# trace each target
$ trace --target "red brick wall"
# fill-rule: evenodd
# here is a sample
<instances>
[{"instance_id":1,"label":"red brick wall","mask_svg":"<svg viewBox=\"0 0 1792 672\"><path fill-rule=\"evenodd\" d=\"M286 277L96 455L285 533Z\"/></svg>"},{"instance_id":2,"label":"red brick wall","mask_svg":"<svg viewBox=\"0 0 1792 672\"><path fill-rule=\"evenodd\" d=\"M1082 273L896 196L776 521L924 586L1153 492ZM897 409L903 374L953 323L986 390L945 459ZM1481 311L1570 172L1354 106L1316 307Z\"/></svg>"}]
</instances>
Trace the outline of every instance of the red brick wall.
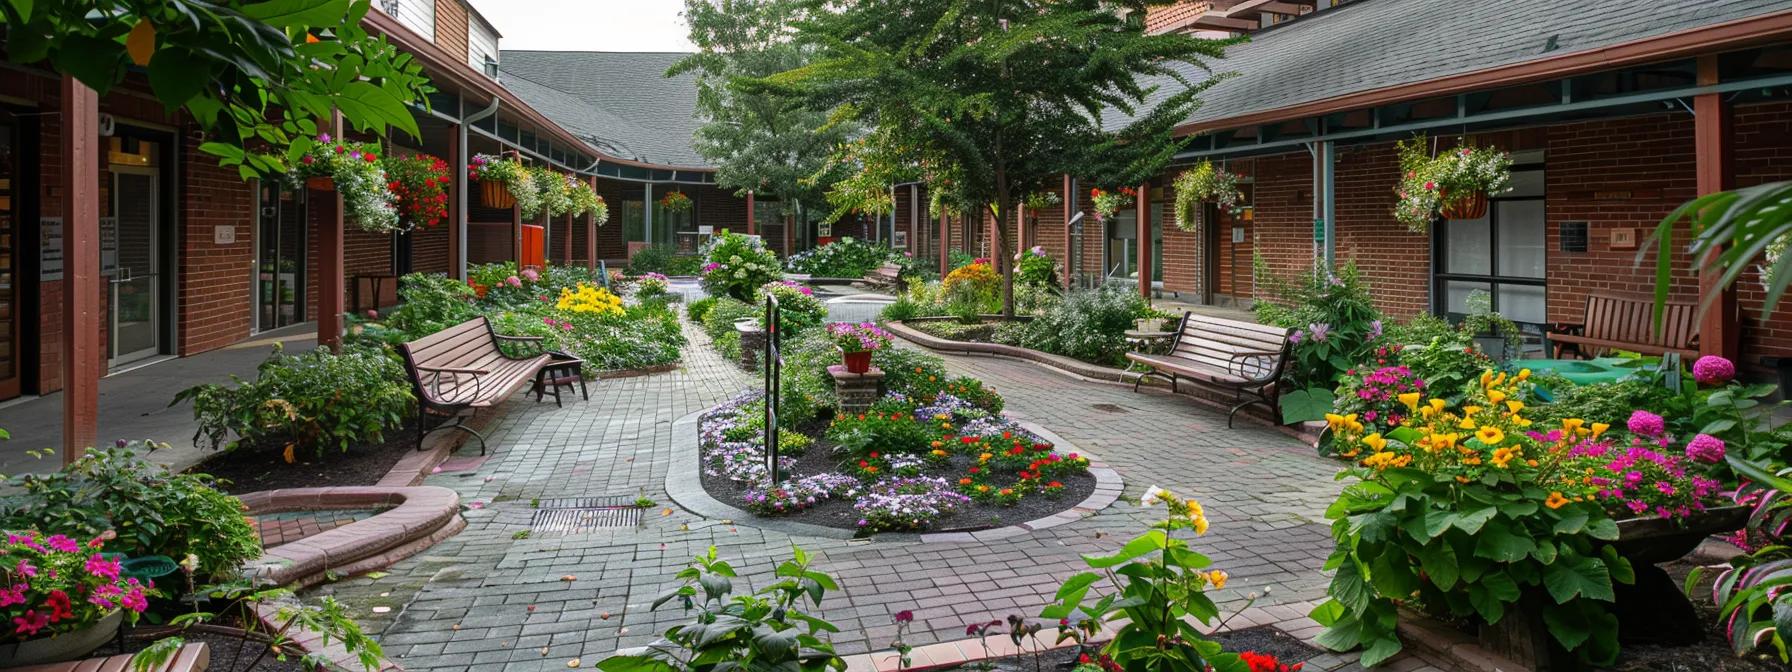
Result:
<instances>
[{"instance_id":1,"label":"red brick wall","mask_svg":"<svg viewBox=\"0 0 1792 672\"><path fill-rule=\"evenodd\" d=\"M187 141L183 184L177 193L184 240L180 244L178 285L178 354L186 356L222 347L247 337L253 327L253 302L251 280L256 222L256 185L243 181L235 170L218 167L216 159L197 150L198 142ZM235 230L235 244L216 245L215 229L226 225Z\"/></svg>"},{"instance_id":2,"label":"red brick wall","mask_svg":"<svg viewBox=\"0 0 1792 672\"><path fill-rule=\"evenodd\" d=\"M1735 165L1738 187L1752 186L1767 182L1792 180L1792 104L1782 102L1738 108L1735 113ZM1765 324L1758 321L1765 296L1758 273L1752 271L1744 274L1738 283L1738 300L1743 312L1743 352L1749 364L1757 362L1757 356L1792 357L1792 304L1782 299Z\"/></svg>"},{"instance_id":3,"label":"red brick wall","mask_svg":"<svg viewBox=\"0 0 1792 672\"><path fill-rule=\"evenodd\" d=\"M734 197L732 190L725 190L712 185L691 186L687 185L680 188L696 202L696 220L698 225L712 226L716 232L726 229L739 233L746 232L747 217L745 197Z\"/></svg>"}]
</instances>

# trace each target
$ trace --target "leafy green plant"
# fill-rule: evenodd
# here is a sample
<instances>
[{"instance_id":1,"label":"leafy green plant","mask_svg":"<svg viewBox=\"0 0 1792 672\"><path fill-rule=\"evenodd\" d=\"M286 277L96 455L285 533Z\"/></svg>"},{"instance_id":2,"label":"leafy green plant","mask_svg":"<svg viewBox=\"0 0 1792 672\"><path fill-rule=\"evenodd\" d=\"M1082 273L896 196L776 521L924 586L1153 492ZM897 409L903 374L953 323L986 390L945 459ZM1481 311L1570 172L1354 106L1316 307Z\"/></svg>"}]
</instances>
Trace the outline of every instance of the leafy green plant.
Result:
<instances>
[{"instance_id":1,"label":"leafy green plant","mask_svg":"<svg viewBox=\"0 0 1792 672\"><path fill-rule=\"evenodd\" d=\"M756 318L759 312L757 308L745 302L728 297L719 297L710 309L706 312L703 322L704 329L714 345L729 359L738 359L740 355L740 336L734 326L739 321Z\"/></svg>"},{"instance_id":2,"label":"leafy green plant","mask_svg":"<svg viewBox=\"0 0 1792 672\"><path fill-rule=\"evenodd\" d=\"M873 364L885 373L885 387L891 392L912 396L922 383L947 379L944 359L938 355L916 348L890 347L875 351L872 358Z\"/></svg>"},{"instance_id":3,"label":"leafy green plant","mask_svg":"<svg viewBox=\"0 0 1792 672\"><path fill-rule=\"evenodd\" d=\"M645 653L612 656L597 663L597 668L606 672L693 672L719 670L788 670L800 672L843 671L846 665L823 634L839 632L836 626L804 611L805 603L818 608L827 592L840 589L833 578L812 568L808 554L793 546L794 558L777 565L774 582L749 595L734 595L734 581L740 577L729 563L719 558L714 546L677 574L680 584L653 600L653 610L672 602L695 614L692 621L667 628L661 639L648 646Z\"/></svg>"},{"instance_id":4,"label":"leafy green plant","mask_svg":"<svg viewBox=\"0 0 1792 672\"><path fill-rule=\"evenodd\" d=\"M1196 231L1195 211L1203 203L1215 203L1223 210L1232 210L1244 199L1239 186L1240 176L1214 164L1210 161L1204 160L1194 168L1179 174L1172 183L1175 194L1175 217L1177 225L1183 231Z\"/></svg>"},{"instance_id":5,"label":"leafy green plant","mask_svg":"<svg viewBox=\"0 0 1792 672\"><path fill-rule=\"evenodd\" d=\"M385 316L384 324L405 333L411 339L439 331L477 316L478 311L474 304L474 290L466 284L443 274L425 273L412 273L400 279L398 290L403 303Z\"/></svg>"},{"instance_id":6,"label":"leafy green plant","mask_svg":"<svg viewBox=\"0 0 1792 672\"><path fill-rule=\"evenodd\" d=\"M917 421L912 414L871 412L853 416L837 416L827 430L827 437L836 443L845 454L855 458L861 458L872 453L894 454L923 452L933 438L928 427Z\"/></svg>"},{"instance_id":7,"label":"leafy green plant","mask_svg":"<svg viewBox=\"0 0 1792 672\"><path fill-rule=\"evenodd\" d=\"M340 355L324 349L290 356L277 344L269 358L259 365L256 379L248 381L232 376L232 385L199 384L178 392L173 403L192 401L197 429L194 439L208 438L211 449L284 442L287 461L295 461L294 451L303 447L321 455L329 445L346 451L351 444L382 440L387 429L402 426L413 408L414 398L402 366L380 350L361 347L345 347Z\"/></svg>"},{"instance_id":8,"label":"leafy green plant","mask_svg":"<svg viewBox=\"0 0 1792 672\"><path fill-rule=\"evenodd\" d=\"M1165 506L1169 515L1110 556L1083 555L1084 562L1095 571L1079 573L1065 580L1041 616L1074 626L1060 629L1059 642L1078 637L1081 630L1091 632L1120 623L1102 651L1124 672L1248 672L1250 668L1235 654L1224 652L1220 644L1208 638L1193 621L1212 626L1219 617L1219 609L1205 591L1224 587L1229 577L1223 571L1211 569L1212 560L1192 548L1188 540L1173 535L1184 530L1203 535L1209 526L1202 507L1192 499L1184 500L1153 485L1139 502L1141 506ZM1091 589L1104 580L1113 588L1097 597L1090 596Z\"/></svg>"},{"instance_id":9,"label":"leafy green plant","mask_svg":"<svg viewBox=\"0 0 1792 672\"><path fill-rule=\"evenodd\" d=\"M710 295L726 295L742 301L751 299L754 291L781 276L781 267L775 254L765 247L760 239L722 231L710 240L706 254L707 262L703 267L702 285Z\"/></svg>"},{"instance_id":10,"label":"leafy green plant","mask_svg":"<svg viewBox=\"0 0 1792 672\"><path fill-rule=\"evenodd\" d=\"M710 309L714 307L719 300L714 297L705 297L705 298L690 302L685 305L687 318L695 323L702 324Z\"/></svg>"},{"instance_id":11,"label":"leafy green plant","mask_svg":"<svg viewBox=\"0 0 1792 672\"><path fill-rule=\"evenodd\" d=\"M337 665L323 649L338 644L369 672L381 669L383 650L349 615L346 608L332 597L324 596L315 604L303 604L294 599L292 591L282 588L261 588L244 581L194 588L189 577L190 602L195 610L169 620L184 633L194 625L224 620L241 625L242 634L225 669L254 670L272 653L275 660L284 661L297 657L307 669L333 669ZM147 672L162 669L186 643L184 634L177 634L158 640L133 656L130 668L135 672ZM274 605L272 621L281 625L270 631L263 626L257 608L264 605ZM223 603L216 611L201 611L198 606L206 602ZM253 652L255 657L239 667L243 654ZM220 658L223 651L213 650L212 655ZM292 656L299 650L306 650L303 656Z\"/></svg>"},{"instance_id":12,"label":"leafy green plant","mask_svg":"<svg viewBox=\"0 0 1792 672\"><path fill-rule=\"evenodd\" d=\"M1145 302L1136 291L1128 288L1122 283L1111 283L1100 288L1069 292L1063 299L1027 324L1020 338L1021 346L1101 364L1115 364L1123 361L1127 346L1124 334L1146 310Z\"/></svg>"},{"instance_id":13,"label":"leafy green plant","mask_svg":"<svg viewBox=\"0 0 1792 672\"><path fill-rule=\"evenodd\" d=\"M1719 608L1720 620L1735 653L1741 657L1766 645L1781 662L1789 662L1787 641L1792 637L1792 594L1785 587L1792 584L1792 546L1786 533L1792 520L1792 466L1769 470L1732 456L1728 460L1730 467L1749 481L1736 495L1737 503L1753 506L1748 529L1763 531L1767 543L1753 552L1735 559L1717 574L1709 597ZM1709 568L1696 566L1687 577L1684 590L1692 597Z\"/></svg>"},{"instance_id":14,"label":"leafy green plant","mask_svg":"<svg viewBox=\"0 0 1792 672\"><path fill-rule=\"evenodd\" d=\"M1017 283L1030 286L1050 288L1055 291L1060 288L1059 277L1059 265L1056 260L1049 256L1041 246L1035 246L1021 252L1015 266L1015 278Z\"/></svg>"},{"instance_id":15,"label":"leafy green plant","mask_svg":"<svg viewBox=\"0 0 1792 672\"><path fill-rule=\"evenodd\" d=\"M33 529L87 540L112 530L117 536L106 548L133 557L156 555L183 557L192 553L197 559L196 572L205 577L234 575L243 563L261 556L260 535L244 520L245 509L239 500L215 488L216 480L205 474L175 474L141 456L157 445L144 442L121 442L113 449L95 448L60 470L43 474L27 473L9 477L5 484L18 493L0 499L0 529L16 530Z\"/></svg>"},{"instance_id":16,"label":"leafy green plant","mask_svg":"<svg viewBox=\"0 0 1792 672\"><path fill-rule=\"evenodd\" d=\"M1509 189L1511 156L1495 148L1458 145L1433 157L1425 134L1419 134L1398 144L1401 180L1396 190L1399 199L1394 211L1395 218L1416 233L1426 231L1443 208L1475 194L1497 194Z\"/></svg>"},{"instance_id":17,"label":"leafy green plant","mask_svg":"<svg viewBox=\"0 0 1792 672\"><path fill-rule=\"evenodd\" d=\"M1631 377L1620 381L1568 386L1552 390L1555 398L1552 402L1535 406L1537 422L1547 426L1554 425L1567 418L1580 418L1589 423L1602 423L1613 426L1622 426L1635 409L1661 408L1672 393L1644 377Z\"/></svg>"},{"instance_id":18,"label":"leafy green plant","mask_svg":"<svg viewBox=\"0 0 1792 672\"><path fill-rule=\"evenodd\" d=\"M1748 270L1758 270L1766 293L1762 305L1770 307L1778 306L1792 280L1792 222L1792 180L1703 195L1684 204L1663 219L1640 248L1635 262L1642 264L1648 252L1656 254L1655 323L1659 330L1670 290L1675 284L1672 278L1674 260L1679 259L1674 241L1676 227L1682 220L1690 221L1693 237L1686 249L1692 260L1707 260L1724 271L1717 281L1704 290L1698 320L1721 291L1732 286ZM1767 320L1774 310L1761 310L1761 320ZM1752 264L1757 258L1765 262L1759 266Z\"/></svg>"},{"instance_id":19,"label":"leafy green plant","mask_svg":"<svg viewBox=\"0 0 1792 672\"><path fill-rule=\"evenodd\" d=\"M1280 401L1284 423L1318 420L1331 405L1332 393L1342 373L1366 359L1384 339L1382 320L1367 286L1361 281L1354 262L1346 262L1334 273L1317 264L1291 281L1275 276L1260 256L1254 261L1260 285L1274 300L1256 302L1252 307L1260 323L1292 328L1292 360L1287 368L1293 389L1284 393Z\"/></svg>"},{"instance_id":20,"label":"leafy green plant","mask_svg":"<svg viewBox=\"0 0 1792 672\"><path fill-rule=\"evenodd\" d=\"M785 262L785 268L791 271L826 278L861 278L898 255L890 248L849 237L843 237L838 240L812 249L791 255Z\"/></svg>"},{"instance_id":21,"label":"leafy green plant","mask_svg":"<svg viewBox=\"0 0 1792 672\"><path fill-rule=\"evenodd\" d=\"M780 326L784 329L784 336L789 337L814 329L826 319L827 307L822 301L814 296L814 290L797 282L785 280L775 280L757 289L752 299L757 310L759 323L762 328L767 326L764 308L766 296L775 296L779 303Z\"/></svg>"}]
</instances>

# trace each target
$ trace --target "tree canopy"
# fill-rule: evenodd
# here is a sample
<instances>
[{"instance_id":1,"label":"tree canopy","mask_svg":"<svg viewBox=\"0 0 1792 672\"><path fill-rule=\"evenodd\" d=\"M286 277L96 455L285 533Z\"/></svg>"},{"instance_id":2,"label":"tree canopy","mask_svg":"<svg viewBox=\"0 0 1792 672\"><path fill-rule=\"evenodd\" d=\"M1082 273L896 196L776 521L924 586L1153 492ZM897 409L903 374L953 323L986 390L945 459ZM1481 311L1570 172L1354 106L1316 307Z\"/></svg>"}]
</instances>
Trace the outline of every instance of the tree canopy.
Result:
<instances>
[{"instance_id":1,"label":"tree canopy","mask_svg":"<svg viewBox=\"0 0 1792 672\"><path fill-rule=\"evenodd\" d=\"M1199 93L1219 78L1205 74L1206 60L1222 58L1228 42L1176 34L1148 35L1143 24L1147 7L1169 3L1151 0L890 0L854 3L805 0L806 13L795 25L796 41L817 51L811 63L750 82L744 88L796 97L838 122L859 121L871 130L836 150L836 159L857 171L834 185L829 195L835 207L882 211L889 185L918 178L928 181L938 208L1000 217L1031 192L1049 189L1064 174L1078 175L1100 186L1135 185L1162 171L1180 145L1170 132L1197 107ZM1004 310L1012 312L1012 265L1004 227L998 227L996 258L1004 274Z\"/></svg>"},{"instance_id":2,"label":"tree canopy","mask_svg":"<svg viewBox=\"0 0 1792 672\"><path fill-rule=\"evenodd\" d=\"M239 169L244 179L283 172L309 149L318 132L317 121L339 108L346 123L359 130L384 135L394 128L416 136L419 129L408 105L426 103L431 88L420 66L382 37L372 37L359 25L371 6L369 0L216 0L86 0L74 3L37 0L0 0L6 58L16 63L46 63L104 95L136 68L145 74L152 94L170 111L185 108L210 135L200 149Z\"/></svg>"},{"instance_id":3,"label":"tree canopy","mask_svg":"<svg viewBox=\"0 0 1792 672\"><path fill-rule=\"evenodd\" d=\"M733 85L737 80L763 77L806 65L814 50L795 42L790 26L808 13L802 0L686 0L685 17L698 52L673 65L666 75L696 74L699 113L705 121L694 136L694 149L717 165L716 182L725 187L775 197L784 213L794 212L798 204L822 204L830 177L844 177L827 164L835 146L851 136L852 124L829 125L826 113L803 105L802 101L765 90L747 91Z\"/></svg>"}]
</instances>

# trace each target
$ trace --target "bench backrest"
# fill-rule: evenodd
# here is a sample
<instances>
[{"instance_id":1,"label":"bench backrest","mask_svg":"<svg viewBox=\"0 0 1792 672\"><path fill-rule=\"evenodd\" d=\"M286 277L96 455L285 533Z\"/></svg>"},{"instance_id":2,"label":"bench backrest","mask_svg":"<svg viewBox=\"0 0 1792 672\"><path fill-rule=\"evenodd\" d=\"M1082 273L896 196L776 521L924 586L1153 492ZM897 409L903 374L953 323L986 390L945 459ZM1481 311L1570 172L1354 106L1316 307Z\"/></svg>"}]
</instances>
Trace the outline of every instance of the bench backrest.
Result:
<instances>
[{"instance_id":1,"label":"bench backrest","mask_svg":"<svg viewBox=\"0 0 1792 672\"><path fill-rule=\"evenodd\" d=\"M1671 302L1664 305L1663 331L1657 336L1653 316L1654 301L1598 294L1588 296L1583 321L1583 335L1589 338L1613 341L1654 345L1672 349L1691 349L1695 347L1699 326L1696 321L1697 305L1690 303Z\"/></svg>"},{"instance_id":2,"label":"bench backrest","mask_svg":"<svg viewBox=\"0 0 1792 672\"><path fill-rule=\"evenodd\" d=\"M1291 329L1185 312L1170 357L1188 360L1193 364L1237 372L1242 365L1253 378L1264 373L1279 377L1286 362L1291 344L1288 339ZM1268 353L1265 357L1239 358L1240 353Z\"/></svg>"},{"instance_id":3,"label":"bench backrest","mask_svg":"<svg viewBox=\"0 0 1792 672\"><path fill-rule=\"evenodd\" d=\"M420 400L438 402L442 400L439 390L443 383L418 371L418 366L427 367L480 369L488 367L504 358L487 317L481 316L400 345L398 348L405 361L414 392Z\"/></svg>"}]
</instances>

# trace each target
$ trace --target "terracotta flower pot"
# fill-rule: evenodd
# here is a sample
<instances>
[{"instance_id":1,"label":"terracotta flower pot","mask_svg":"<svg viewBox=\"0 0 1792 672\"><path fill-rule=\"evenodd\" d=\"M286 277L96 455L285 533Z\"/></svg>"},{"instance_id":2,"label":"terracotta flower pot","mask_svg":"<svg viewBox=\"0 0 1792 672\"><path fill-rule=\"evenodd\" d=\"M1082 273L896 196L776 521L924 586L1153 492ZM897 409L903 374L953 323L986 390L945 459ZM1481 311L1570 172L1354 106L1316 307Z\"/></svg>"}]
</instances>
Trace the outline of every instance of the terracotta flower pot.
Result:
<instances>
[{"instance_id":1,"label":"terracotta flower pot","mask_svg":"<svg viewBox=\"0 0 1792 672\"><path fill-rule=\"evenodd\" d=\"M1442 195L1442 202L1441 213L1446 219L1459 220L1466 220L1479 219L1487 214L1489 204L1486 192L1476 191L1463 196L1453 196L1447 193Z\"/></svg>"},{"instance_id":2,"label":"terracotta flower pot","mask_svg":"<svg viewBox=\"0 0 1792 672\"><path fill-rule=\"evenodd\" d=\"M116 610L83 629L59 634L52 637L41 637L16 643L0 645L0 668L61 662L78 659L91 653L110 640L118 631L123 612Z\"/></svg>"},{"instance_id":3,"label":"terracotta flower pot","mask_svg":"<svg viewBox=\"0 0 1792 672\"><path fill-rule=\"evenodd\" d=\"M481 189L481 201L484 206L490 208L507 209L515 206L515 197L509 192L506 184L494 180L480 181Z\"/></svg>"},{"instance_id":4,"label":"terracotta flower pot","mask_svg":"<svg viewBox=\"0 0 1792 672\"><path fill-rule=\"evenodd\" d=\"M844 363L848 372L858 374L862 374L868 372L871 366L872 356L872 351L862 351L860 352L849 352L843 353Z\"/></svg>"},{"instance_id":5,"label":"terracotta flower pot","mask_svg":"<svg viewBox=\"0 0 1792 672\"><path fill-rule=\"evenodd\" d=\"M305 183L308 190L316 191L331 192L335 191L333 178L328 176L315 176L307 178Z\"/></svg>"}]
</instances>

